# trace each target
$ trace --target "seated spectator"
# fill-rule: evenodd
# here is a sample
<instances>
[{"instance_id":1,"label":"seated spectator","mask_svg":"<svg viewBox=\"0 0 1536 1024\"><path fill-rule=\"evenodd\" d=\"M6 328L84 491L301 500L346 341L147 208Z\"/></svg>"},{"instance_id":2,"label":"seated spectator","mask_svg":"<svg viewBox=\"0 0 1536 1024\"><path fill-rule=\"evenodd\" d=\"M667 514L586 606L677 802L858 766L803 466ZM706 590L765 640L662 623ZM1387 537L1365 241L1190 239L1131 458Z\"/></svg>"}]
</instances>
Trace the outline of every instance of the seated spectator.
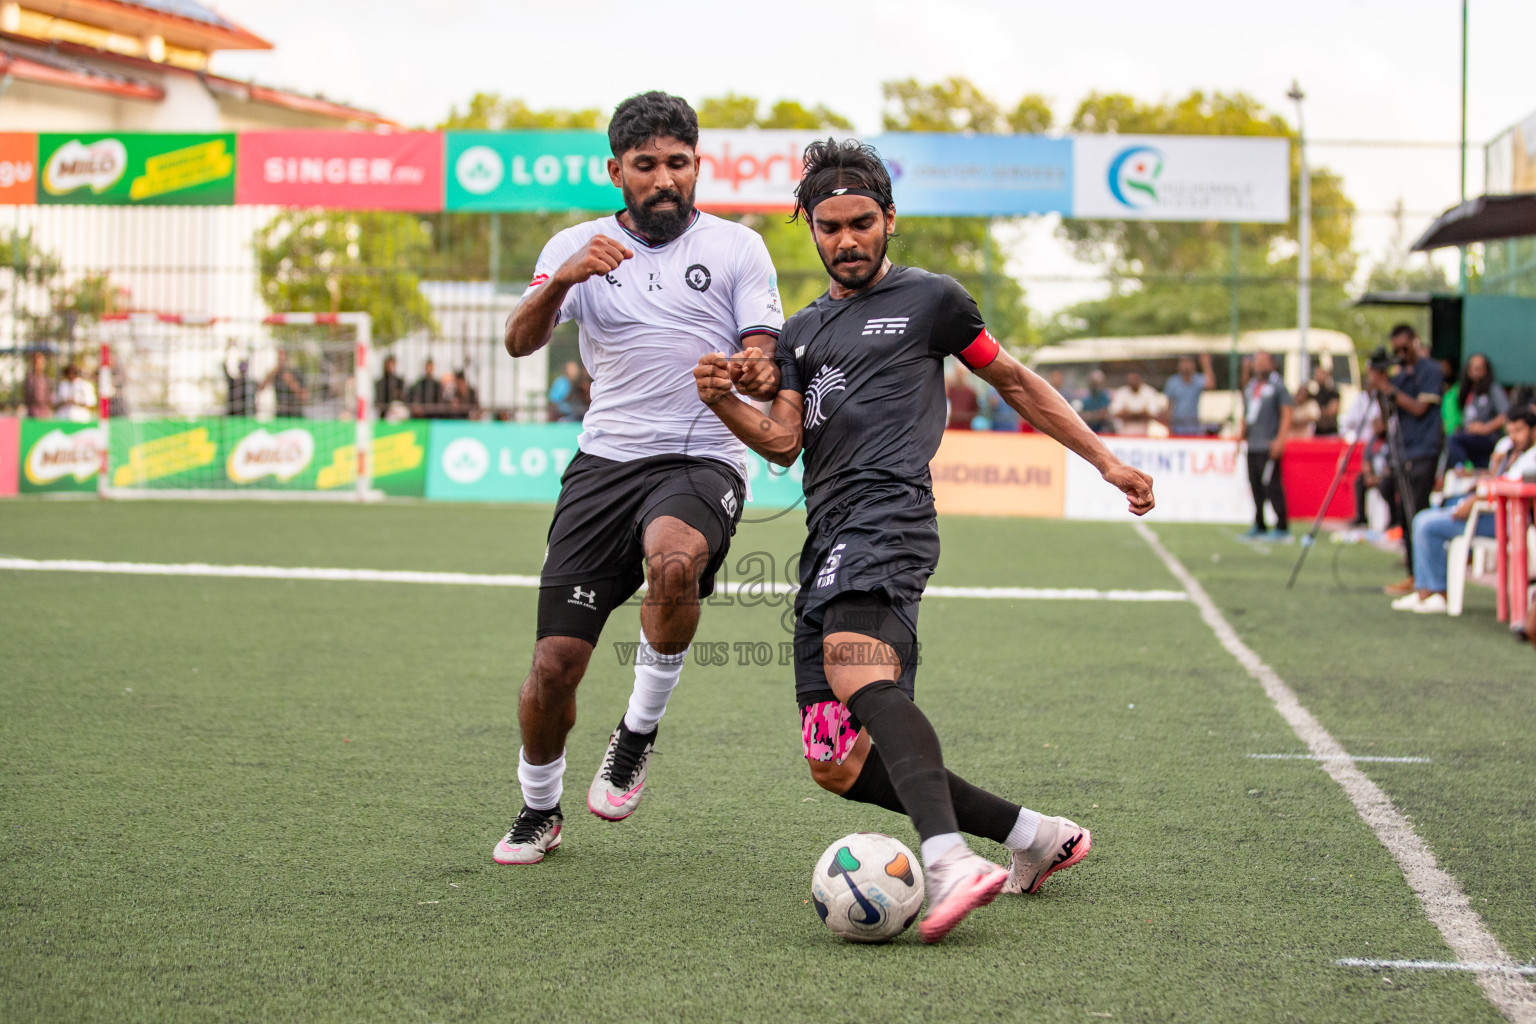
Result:
<instances>
[{"instance_id":1,"label":"seated spectator","mask_svg":"<svg viewBox=\"0 0 1536 1024\"><path fill-rule=\"evenodd\" d=\"M1413 545L1414 591L1392 602L1394 609L1426 614L1446 613L1447 609L1446 591L1448 570L1447 544L1465 532L1465 525L1477 500L1475 495L1468 495L1452 508L1430 508L1416 513L1413 522ZM1504 475L1506 479L1520 480L1525 472L1536 471L1536 449L1532 449L1532 428L1536 426L1536 411L1525 405L1509 415L1507 424L1514 457ZM1496 522L1493 515L1481 515L1477 523L1477 535L1494 538Z\"/></svg>"},{"instance_id":2,"label":"seated spectator","mask_svg":"<svg viewBox=\"0 0 1536 1024\"><path fill-rule=\"evenodd\" d=\"M1509 403L1505 389L1495 381L1490 361L1483 354L1474 354L1467 360L1460 379L1459 401L1462 411L1462 425L1448 437L1446 466L1459 466L1469 462L1474 468L1486 468L1508 413Z\"/></svg>"},{"instance_id":3,"label":"seated spectator","mask_svg":"<svg viewBox=\"0 0 1536 1024\"><path fill-rule=\"evenodd\" d=\"M946 387L946 396L949 406L947 429L954 430L972 430L980 410L980 403L976 392L967 379L969 375L964 366L957 362Z\"/></svg>"},{"instance_id":4,"label":"seated spectator","mask_svg":"<svg viewBox=\"0 0 1536 1024\"><path fill-rule=\"evenodd\" d=\"M1115 391L1109 408L1110 416L1114 419L1116 432L1123 435L1144 436L1148 434L1150 423L1162 413L1163 403L1162 396L1142 379L1139 373L1133 371L1127 374L1126 384Z\"/></svg>"},{"instance_id":5,"label":"seated spectator","mask_svg":"<svg viewBox=\"0 0 1536 1024\"><path fill-rule=\"evenodd\" d=\"M1106 387L1106 378L1103 370L1095 369L1089 373L1089 389L1077 404L1078 410L1085 423L1097 433L1104 434L1112 431L1113 425L1110 416L1110 409L1113 399Z\"/></svg>"},{"instance_id":6,"label":"seated spectator","mask_svg":"<svg viewBox=\"0 0 1536 1024\"><path fill-rule=\"evenodd\" d=\"M580 422L590 402L588 387L584 380L585 375L579 363L573 360L565 363L562 374L553 381L548 392L549 411L548 417L551 422Z\"/></svg>"},{"instance_id":7,"label":"seated spectator","mask_svg":"<svg viewBox=\"0 0 1536 1024\"><path fill-rule=\"evenodd\" d=\"M477 419L479 415L479 407L477 391L469 384L464 368L456 369L445 388L445 400L448 407L447 418L462 419Z\"/></svg>"},{"instance_id":8,"label":"seated spectator","mask_svg":"<svg viewBox=\"0 0 1536 1024\"><path fill-rule=\"evenodd\" d=\"M1196 361L1189 356L1179 357L1176 374L1168 379L1164 386L1165 408L1163 419L1173 437L1204 437L1206 432L1199 418L1199 401L1204 390L1215 390L1216 382L1210 354L1200 353L1200 374L1196 376Z\"/></svg>"},{"instance_id":9,"label":"seated spectator","mask_svg":"<svg viewBox=\"0 0 1536 1024\"><path fill-rule=\"evenodd\" d=\"M1437 361L1444 376L1445 386L1441 406L1441 411L1444 436L1448 438L1457 433L1462 423L1462 405L1460 399L1460 382L1455 365L1450 359L1442 358Z\"/></svg>"},{"instance_id":10,"label":"seated spectator","mask_svg":"<svg viewBox=\"0 0 1536 1024\"><path fill-rule=\"evenodd\" d=\"M54 405L53 400L54 389L48 378L45 352L35 351L31 355L31 368L25 377L23 401L28 417L40 419L52 418Z\"/></svg>"},{"instance_id":11,"label":"seated spectator","mask_svg":"<svg viewBox=\"0 0 1536 1024\"><path fill-rule=\"evenodd\" d=\"M75 422L89 422L98 412L98 404L95 388L87 378L82 375L77 364L69 363L65 369L55 395L55 414L59 418Z\"/></svg>"},{"instance_id":12,"label":"seated spectator","mask_svg":"<svg viewBox=\"0 0 1536 1024\"><path fill-rule=\"evenodd\" d=\"M385 357L382 375L376 383L374 391L374 402L376 413L381 420L390 414L391 408L395 403L405 403L407 391L403 378L396 372L397 362L394 355Z\"/></svg>"},{"instance_id":13,"label":"seated spectator","mask_svg":"<svg viewBox=\"0 0 1536 1024\"><path fill-rule=\"evenodd\" d=\"M1305 409L1305 416L1298 410L1298 421L1310 425L1313 437L1335 437L1339 435L1340 393L1324 359L1320 358L1313 370L1312 378L1302 388L1299 397Z\"/></svg>"},{"instance_id":14,"label":"seated spectator","mask_svg":"<svg viewBox=\"0 0 1536 1024\"><path fill-rule=\"evenodd\" d=\"M422 377L411 386L407 393L406 401L414 418L441 418L446 411L442 384L435 375L435 362L429 357L424 364Z\"/></svg>"}]
</instances>

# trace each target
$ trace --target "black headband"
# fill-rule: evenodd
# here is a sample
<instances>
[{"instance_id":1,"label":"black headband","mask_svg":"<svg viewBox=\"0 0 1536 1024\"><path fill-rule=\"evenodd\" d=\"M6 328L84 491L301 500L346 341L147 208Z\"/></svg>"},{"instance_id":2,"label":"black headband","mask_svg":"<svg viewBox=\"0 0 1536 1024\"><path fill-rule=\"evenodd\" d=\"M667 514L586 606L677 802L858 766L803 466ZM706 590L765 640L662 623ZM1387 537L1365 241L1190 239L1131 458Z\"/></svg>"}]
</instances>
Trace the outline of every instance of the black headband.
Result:
<instances>
[{"instance_id":1,"label":"black headband","mask_svg":"<svg viewBox=\"0 0 1536 1024\"><path fill-rule=\"evenodd\" d=\"M815 208L822 202L829 199L847 195L867 197L875 201L883 211L893 205L889 197L883 194L869 189L854 187L841 187L819 195L813 196L805 205L807 217L812 216Z\"/></svg>"}]
</instances>

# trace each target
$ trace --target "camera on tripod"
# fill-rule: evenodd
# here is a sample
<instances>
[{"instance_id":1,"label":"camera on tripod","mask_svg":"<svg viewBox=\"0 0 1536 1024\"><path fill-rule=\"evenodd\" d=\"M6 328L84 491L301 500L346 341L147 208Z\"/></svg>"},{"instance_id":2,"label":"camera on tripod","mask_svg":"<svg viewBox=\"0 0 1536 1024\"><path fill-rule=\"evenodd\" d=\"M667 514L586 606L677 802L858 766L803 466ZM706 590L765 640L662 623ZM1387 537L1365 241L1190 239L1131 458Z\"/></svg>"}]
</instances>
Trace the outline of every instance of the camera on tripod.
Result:
<instances>
[{"instance_id":1,"label":"camera on tripod","mask_svg":"<svg viewBox=\"0 0 1536 1024\"><path fill-rule=\"evenodd\" d=\"M1378 346L1368 357L1368 370L1390 375L1393 370L1401 365L1401 359L1394 353L1384 346Z\"/></svg>"}]
</instances>

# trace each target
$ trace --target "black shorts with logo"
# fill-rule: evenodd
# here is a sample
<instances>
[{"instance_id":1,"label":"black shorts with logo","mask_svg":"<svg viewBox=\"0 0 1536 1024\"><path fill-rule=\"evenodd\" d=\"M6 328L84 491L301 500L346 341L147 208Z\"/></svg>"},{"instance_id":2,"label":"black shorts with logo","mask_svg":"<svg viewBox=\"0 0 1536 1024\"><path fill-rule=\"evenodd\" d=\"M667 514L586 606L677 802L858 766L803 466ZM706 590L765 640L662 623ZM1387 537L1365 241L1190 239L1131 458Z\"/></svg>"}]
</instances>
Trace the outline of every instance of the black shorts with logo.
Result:
<instances>
[{"instance_id":1,"label":"black shorts with logo","mask_svg":"<svg viewBox=\"0 0 1536 1024\"><path fill-rule=\"evenodd\" d=\"M892 484L872 489L844 506L829 510L812 524L801 557L794 646L796 695L799 707L836 699L825 674L822 644L824 636L836 632L853 632L886 642L895 650L901 662L895 681L909 697L914 695L918 660L917 625L920 600L939 559L939 536L931 492L923 487Z\"/></svg>"},{"instance_id":2,"label":"black shorts with logo","mask_svg":"<svg viewBox=\"0 0 1536 1024\"><path fill-rule=\"evenodd\" d=\"M725 462L683 455L662 455L621 462L579 452L567 467L548 536L548 544L540 580L537 637L572 636L596 644L608 616L635 593L645 581L643 535L652 520L665 516L676 517L704 535L709 557L700 577L699 597L707 597L713 590L715 574L724 560L742 510L745 483Z\"/></svg>"}]
</instances>

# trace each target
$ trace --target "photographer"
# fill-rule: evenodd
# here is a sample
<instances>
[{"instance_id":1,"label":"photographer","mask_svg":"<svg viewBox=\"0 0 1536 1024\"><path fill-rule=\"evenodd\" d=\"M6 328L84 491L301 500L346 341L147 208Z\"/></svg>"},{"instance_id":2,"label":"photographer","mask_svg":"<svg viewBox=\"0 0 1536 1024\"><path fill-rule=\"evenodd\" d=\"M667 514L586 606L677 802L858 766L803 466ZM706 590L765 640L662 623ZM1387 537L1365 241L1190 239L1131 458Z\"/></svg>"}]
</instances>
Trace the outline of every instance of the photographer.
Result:
<instances>
[{"instance_id":1,"label":"photographer","mask_svg":"<svg viewBox=\"0 0 1536 1024\"><path fill-rule=\"evenodd\" d=\"M1380 349L1370 360L1366 385L1395 423L1396 446L1390 457L1400 459L1402 465L1390 467L1382 483L1382 493L1394 510L1394 522L1402 526L1408 578L1383 589L1391 596L1402 596L1414 591L1412 514L1428 508L1443 440L1440 404L1444 385L1442 372L1435 362L1422 356L1417 331L1407 324L1398 324L1390 334L1392 353L1390 361ZM1402 496L1398 483L1399 468L1410 493ZM1390 436L1394 431L1394 422L1384 424ZM1398 368L1396 374L1388 374L1394 362Z\"/></svg>"}]
</instances>

